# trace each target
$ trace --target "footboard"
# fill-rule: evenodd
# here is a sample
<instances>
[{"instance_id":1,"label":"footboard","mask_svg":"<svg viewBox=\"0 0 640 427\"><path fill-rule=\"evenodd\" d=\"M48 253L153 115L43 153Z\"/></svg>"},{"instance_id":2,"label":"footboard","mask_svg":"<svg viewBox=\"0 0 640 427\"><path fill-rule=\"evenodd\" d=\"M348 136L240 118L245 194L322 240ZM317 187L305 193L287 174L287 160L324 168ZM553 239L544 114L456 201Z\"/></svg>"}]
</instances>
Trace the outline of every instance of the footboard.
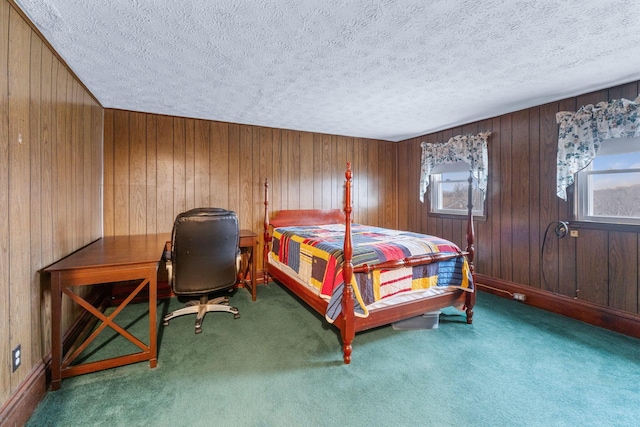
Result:
<instances>
[{"instance_id":1,"label":"footboard","mask_svg":"<svg viewBox=\"0 0 640 427\"><path fill-rule=\"evenodd\" d=\"M456 290L437 295L380 308L370 312L367 317L355 316L354 291L351 284L354 273L368 273L374 270L389 270L406 267L410 267L444 261L459 257L467 257L470 275L475 277L472 261L474 254L473 242L474 238L472 208L469 208L466 251L450 252L439 252L368 264L353 265L352 215L353 209L351 205L352 179L351 163L347 163L347 169L345 173L345 199L344 214L338 209L322 210L303 210L281 211L273 221L269 220L269 202L268 195L269 183L265 179L264 198L265 211L264 222L264 271L265 283L272 276L323 316L327 313L328 301L320 297L311 290L270 263L269 252L273 239L270 227L276 227L327 224L345 224L344 236L342 274L342 294L339 299L333 298L332 310L341 307L340 313L333 323L340 331L343 347L343 359L345 364L351 363L352 345L355 333L450 306L465 306L468 324L472 322L475 290ZM363 305L360 300L359 307Z\"/></svg>"}]
</instances>

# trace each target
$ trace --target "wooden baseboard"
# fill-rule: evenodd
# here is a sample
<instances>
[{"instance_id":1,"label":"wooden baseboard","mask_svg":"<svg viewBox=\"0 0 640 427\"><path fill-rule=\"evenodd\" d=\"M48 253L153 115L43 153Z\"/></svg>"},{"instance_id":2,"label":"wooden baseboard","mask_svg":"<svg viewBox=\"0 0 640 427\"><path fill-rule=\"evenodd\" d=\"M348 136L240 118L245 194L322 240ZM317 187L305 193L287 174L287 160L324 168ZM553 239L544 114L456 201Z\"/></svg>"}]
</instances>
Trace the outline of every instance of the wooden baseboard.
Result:
<instances>
[{"instance_id":1,"label":"wooden baseboard","mask_svg":"<svg viewBox=\"0 0 640 427\"><path fill-rule=\"evenodd\" d=\"M131 291L135 289L139 282L133 281L130 283L121 283L110 288L111 306L118 306L124 299L130 295ZM162 300L170 298L175 296L167 280L159 280L157 283L157 299ZM148 301L148 291L144 288L131 302L138 303ZM264 283L264 275L262 271L256 273L256 283L258 286ZM235 288L241 288L245 287L242 283L238 283Z\"/></svg>"},{"instance_id":2,"label":"wooden baseboard","mask_svg":"<svg viewBox=\"0 0 640 427\"><path fill-rule=\"evenodd\" d=\"M139 285L140 281L132 281L120 283L116 286L110 287L111 306L118 306L128 297L135 288ZM157 300L161 300L170 298L174 295L167 281L157 281ZM149 298L148 286L142 290L133 298L132 303L137 303L148 302Z\"/></svg>"},{"instance_id":3,"label":"wooden baseboard","mask_svg":"<svg viewBox=\"0 0 640 427\"><path fill-rule=\"evenodd\" d=\"M0 409L0 426L20 426L26 423L39 403L44 397L49 386L50 377L48 376L51 360L51 352L43 356L43 361L36 366L32 370ZM91 304L98 307L101 312L108 307L120 302L124 299L123 292L112 293L111 288L97 287L95 292L86 298ZM83 332L87 326L96 322L96 318L84 310L63 337L63 348L67 351L72 344ZM168 298L174 296L167 282L158 282L158 299ZM147 298L143 295L137 297L141 302ZM263 277L257 276L258 283L262 283Z\"/></svg>"},{"instance_id":4,"label":"wooden baseboard","mask_svg":"<svg viewBox=\"0 0 640 427\"><path fill-rule=\"evenodd\" d=\"M49 386L50 378L51 351L44 356L42 361L35 366L0 410L0 426L21 426L26 423L39 403L44 397ZM63 336L63 348L67 351L75 340L81 335L88 325L95 323L97 319L87 311L83 311ZM109 306L110 297L99 287L85 299L102 311Z\"/></svg>"},{"instance_id":5,"label":"wooden baseboard","mask_svg":"<svg viewBox=\"0 0 640 427\"><path fill-rule=\"evenodd\" d=\"M640 316L617 310L531 287L486 276L476 273L476 285L478 290L511 299L514 293L520 293L526 296L525 304L579 320L600 327L640 339ZM24 425L46 393L47 385L46 371L51 359L49 354L44 358L44 362L37 365L22 383L18 389L0 410L0 426ZM83 323L89 320L85 318L77 321L64 337L65 344L71 342ZM262 274L258 274L257 283L263 283Z\"/></svg>"},{"instance_id":6,"label":"wooden baseboard","mask_svg":"<svg viewBox=\"0 0 640 427\"><path fill-rule=\"evenodd\" d=\"M5 404L0 410L0 426L23 426L28 420L40 401L43 399L46 393L47 385L46 370L44 362L40 362L32 370L22 382L14 394L13 393Z\"/></svg>"},{"instance_id":7,"label":"wooden baseboard","mask_svg":"<svg viewBox=\"0 0 640 427\"><path fill-rule=\"evenodd\" d=\"M476 274L476 283L478 290L490 293L507 298L513 299L513 294L517 293L525 295L526 299L523 303L538 308L569 317L600 327L629 336L640 339L640 315L618 310L547 291L487 276Z\"/></svg>"}]
</instances>

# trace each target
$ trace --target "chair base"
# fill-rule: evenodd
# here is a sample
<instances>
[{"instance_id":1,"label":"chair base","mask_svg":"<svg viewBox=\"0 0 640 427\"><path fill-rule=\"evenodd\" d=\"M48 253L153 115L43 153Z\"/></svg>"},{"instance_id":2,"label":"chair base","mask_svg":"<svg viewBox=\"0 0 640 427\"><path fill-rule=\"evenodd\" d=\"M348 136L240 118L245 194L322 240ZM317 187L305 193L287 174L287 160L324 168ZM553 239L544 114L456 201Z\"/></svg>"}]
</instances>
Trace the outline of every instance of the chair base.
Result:
<instances>
[{"instance_id":1,"label":"chair base","mask_svg":"<svg viewBox=\"0 0 640 427\"><path fill-rule=\"evenodd\" d=\"M239 310L235 307L229 306L229 296L219 297L209 300L207 296L203 296L198 300L193 300L186 303L185 307L174 311L164 316L163 321L163 326L168 326L171 319L184 315L197 313L195 324L195 333L198 334L202 332L202 324L204 317L207 312L228 312L234 314L234 318L236 319L240 317Z\"/></svg>"}]
</instances>

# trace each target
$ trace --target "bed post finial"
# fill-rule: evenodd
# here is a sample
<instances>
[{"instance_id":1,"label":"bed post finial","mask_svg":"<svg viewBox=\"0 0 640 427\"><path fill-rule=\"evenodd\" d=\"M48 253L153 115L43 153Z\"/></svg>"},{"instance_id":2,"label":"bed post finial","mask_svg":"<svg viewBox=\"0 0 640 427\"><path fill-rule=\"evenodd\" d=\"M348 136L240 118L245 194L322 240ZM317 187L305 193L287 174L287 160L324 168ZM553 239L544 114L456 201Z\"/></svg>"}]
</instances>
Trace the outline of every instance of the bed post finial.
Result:
<instances>
[{"instance_id":1,"label":"bed post finial","mask_svg":"<svg viewBox=\"0 0 640 427\"><path fill-rule=\"evenodd\" d=\"M467 231L466 235L467 243L466 251L469 252L468 258L470 265L472 269L473 259L475 254L474 243L474 236L473 213L473 173L471 170L468 180L468 197L467 210L468 208L467 217Z\"/></svg>"},{"instance_id":2,"label":"bed post finial","mask_svg":"<svg viewBox=\"0 0 640 427\"><path fill-rule=\"evenodd\" d=\"M467 243L466 252L468 253L467 258L469 264L469 268L474 282L474 287L476 282L475 277L474 259L475 255L474 240L473 207L473 172L471 169L468 180L468 201L467 206L468 210L467 225L467 231L466 235ZM465 305L467 318L467 323L471 324L473 320L473 308L475 304L476 292L474 289L474 292L470 292L466 293Z\"/></svg>"},{"instance_id":3,"label":"bed post finial","mask_svg":"<svg viewBox=\"0 0 640 427\"><path fill-rule=\"evenodd\" d=\"M352 293L351 282L353 274L353 262L352 264L353 251L351 231L351 215L352 211L351 202L351 192L352 178L351 163L347 161L347 169L345 173L345 205L344 209L345 215L345 232L343 254L344 252L343 275L343 280L344 284L342 298L342 314L345 319L344 326L341 331L343 346L343 357L345 365L351 362L352 342L355 336L354 321L354 305Z\"/></svg>"},{"instance_id":4,"label":"bed post finial","mask_svg":"<svg viewBox=\"0 0 640 427\"><path fill-rule=\"evenodd\" d=\"M269 187L268 178L265 178L264 189L264 220L263 249L263 273L264 283L268 285L267 259L268 260L269 245L271 241L271 237L269 233L269 217L268 204L269 206L268 197L268 189Z\"/></svg>"}]
</instances>

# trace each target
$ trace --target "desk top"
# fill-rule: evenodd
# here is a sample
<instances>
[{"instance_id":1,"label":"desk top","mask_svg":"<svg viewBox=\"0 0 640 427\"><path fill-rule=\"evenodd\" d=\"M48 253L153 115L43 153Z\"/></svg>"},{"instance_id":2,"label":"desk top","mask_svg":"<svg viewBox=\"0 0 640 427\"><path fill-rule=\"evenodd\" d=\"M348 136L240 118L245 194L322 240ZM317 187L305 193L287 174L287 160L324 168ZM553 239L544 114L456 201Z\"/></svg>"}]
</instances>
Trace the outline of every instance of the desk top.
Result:
<instances>
[{"instance_id":1,"label":"desk top","mask_svg":"<svg viewBox=\"0 0 640 427\"><path fill-rule=\"evenodd\" d=\"M165 243L171 240L171 233L162 234L123 236L113 236L101 238L75 252L46 268L45 271L50 272L82 268L103 267L143 263L157 262L161 261Z\"/></svg>"},{"instance_id":2,"label":"desk top","mask_svg":"<svg viewBox=\"0 0 640 427\"><path fill-rule=\"evenodd\" d=\"M241 240L241 245L243 239L252 238L256 238L258 237L257 233L247 229L240 229L239 232L239 236Z\"/></svg>"}]
</instances>

